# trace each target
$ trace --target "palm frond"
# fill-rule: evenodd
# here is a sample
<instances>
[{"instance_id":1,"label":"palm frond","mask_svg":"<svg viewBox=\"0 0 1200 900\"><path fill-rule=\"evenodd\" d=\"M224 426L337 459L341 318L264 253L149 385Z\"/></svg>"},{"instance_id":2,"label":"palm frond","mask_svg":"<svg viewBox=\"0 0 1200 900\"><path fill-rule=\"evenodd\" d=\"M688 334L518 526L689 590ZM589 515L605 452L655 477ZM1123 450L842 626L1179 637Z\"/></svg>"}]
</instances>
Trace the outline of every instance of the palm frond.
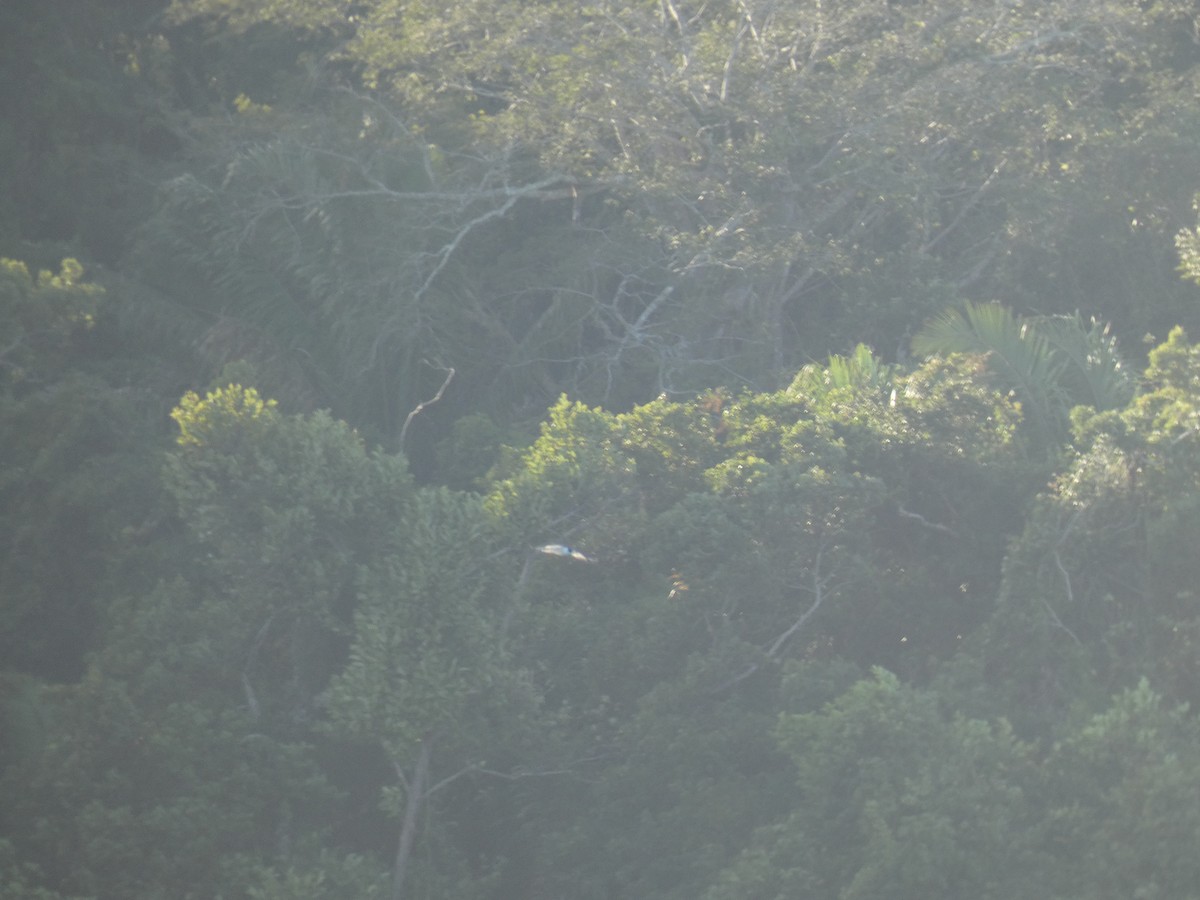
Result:
<instances>
[{"instance_id":1,"label":"palm frond","mask_svg":"<svg viewBox=\"0 0 1200 900\"><path fill-rule=\"evenodd\" d=\"M1038 326L1055 350L1064 360L1065 365L1062 377L1064 387L1074 405L1086 404L1098 410L1112 409L1126 405L1133 396L1135 383L1120 355L1115 336L1111 334L1111 326L1093 319L1087 324L1077 312L1070 316L1055 316L1039 321Z\"/></svg>"},{"instance_id":2,"label":"palm frond","mask_svg":"<svg viewBox=\"0 0 1200 900\"><path fill-rule=\"evenodd\" d=\"M1064 389L1063 374L1067 361L1035 321L1016 316L1007 308L998 303L967 303L962 311L952 309L931 320L914 338L912 344L914 352L921 355L956 353L972 353L986 355L990 369L999 380L1016 394L1023 404L1028 418L1046 442L1054 442L1063 436L1071 403Z\"/></svg>"},{"instance_id":3,"label":"palm frond","mask_svg":"<svg viewBox=\"0 0 1200 900\"><path fill-rule=\"evenodd\" d=\"M811 364L804 367L797 373L789 388L792 392L815 398L824 396L833 390L841 388L860 388L885 392L891 388L896 368L885 363L865 344L859 343L849 355L831 354L825 366Z\"/></svg>"}]
</instances>

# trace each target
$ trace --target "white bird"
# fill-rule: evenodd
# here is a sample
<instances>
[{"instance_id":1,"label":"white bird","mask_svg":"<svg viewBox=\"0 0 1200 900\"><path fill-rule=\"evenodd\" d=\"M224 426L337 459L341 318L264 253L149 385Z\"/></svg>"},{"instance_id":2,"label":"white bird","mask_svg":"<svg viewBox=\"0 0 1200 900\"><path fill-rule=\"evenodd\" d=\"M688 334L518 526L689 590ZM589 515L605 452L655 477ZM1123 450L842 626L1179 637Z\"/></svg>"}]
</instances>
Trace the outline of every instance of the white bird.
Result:
<instances>
[{"instance_id":1,"label":"white bird","mask_svg":"<svg viewBox=\"0 0 1200 900\"><path fill-rule=\"evenodd\" d=\"M579 561L592 563L597 562L595 558L591 557L579 550L565 545L557 544L548 544L534 548L539 552L549 555L573 559Z\"/></svg>"}]
</instances>

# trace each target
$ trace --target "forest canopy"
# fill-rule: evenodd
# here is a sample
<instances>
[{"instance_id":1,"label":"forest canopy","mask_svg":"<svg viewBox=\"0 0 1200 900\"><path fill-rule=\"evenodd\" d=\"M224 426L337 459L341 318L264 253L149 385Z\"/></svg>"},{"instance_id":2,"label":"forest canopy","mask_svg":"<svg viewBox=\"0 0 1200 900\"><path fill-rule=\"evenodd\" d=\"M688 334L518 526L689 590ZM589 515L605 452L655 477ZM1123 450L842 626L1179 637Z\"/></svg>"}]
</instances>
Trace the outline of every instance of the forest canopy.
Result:
<instances>
[{"instance_id":1,"label":"forest canopy","mask_svg":"<svg viewBox=\"0 0 1200 900\"><path fill-rule=\"evenodd\" d=\"M629 2L355 0L51 0L0 6L0 784L0 900L113 897L667 899L1193 897L1200 882L1200 598L1200 345L1200 178L1200 19L1186 1L640 0Z\"/></svg>"}]
</instances>

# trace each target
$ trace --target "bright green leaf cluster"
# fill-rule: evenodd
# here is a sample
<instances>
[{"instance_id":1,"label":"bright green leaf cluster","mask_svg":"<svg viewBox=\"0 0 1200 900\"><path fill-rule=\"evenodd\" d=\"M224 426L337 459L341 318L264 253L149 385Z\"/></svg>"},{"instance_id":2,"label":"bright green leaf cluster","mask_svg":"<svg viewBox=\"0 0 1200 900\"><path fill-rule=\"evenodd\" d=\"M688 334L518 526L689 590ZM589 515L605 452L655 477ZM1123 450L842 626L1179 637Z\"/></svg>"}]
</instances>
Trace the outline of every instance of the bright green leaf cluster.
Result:
<instances>
[{"instance_id":1,"label":"bright green leaf cluster","mask_svg":"<svg viewBox=\"0 0 1200 900\"><path fill-rule=\"evenodd\" d=\"M180 446L204 446L220 441L232 433L267 425L275 415L276 401L262 399L255 388L231 384L226 387L208 392L204 398L193 392L186 393L171 414L181 430L177 440Z\"/></svg>"}]
</instances>

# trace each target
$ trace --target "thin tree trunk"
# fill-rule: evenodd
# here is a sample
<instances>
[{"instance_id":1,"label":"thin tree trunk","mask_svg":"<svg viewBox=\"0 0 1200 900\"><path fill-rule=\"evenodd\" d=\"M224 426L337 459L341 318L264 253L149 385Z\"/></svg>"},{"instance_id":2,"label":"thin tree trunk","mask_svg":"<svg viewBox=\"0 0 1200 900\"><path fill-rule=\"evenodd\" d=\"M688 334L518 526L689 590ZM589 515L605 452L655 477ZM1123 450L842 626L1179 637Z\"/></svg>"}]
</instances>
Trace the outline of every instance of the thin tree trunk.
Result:
<instances>
[{"instance_id":1,"label":"thin tree trunk","mask_svg":"<svg viewBox=\"0 0 1200 900\"><path fill-rule=\"evenodd\" d=\"M412 777L409 781L404 815L399 837L393 872L393 900L403 900L406 871L415 835L419 811L424 798L431 752L431 738L427 736L422 738L414 771Z\"/></svg>"}]
</instances>

